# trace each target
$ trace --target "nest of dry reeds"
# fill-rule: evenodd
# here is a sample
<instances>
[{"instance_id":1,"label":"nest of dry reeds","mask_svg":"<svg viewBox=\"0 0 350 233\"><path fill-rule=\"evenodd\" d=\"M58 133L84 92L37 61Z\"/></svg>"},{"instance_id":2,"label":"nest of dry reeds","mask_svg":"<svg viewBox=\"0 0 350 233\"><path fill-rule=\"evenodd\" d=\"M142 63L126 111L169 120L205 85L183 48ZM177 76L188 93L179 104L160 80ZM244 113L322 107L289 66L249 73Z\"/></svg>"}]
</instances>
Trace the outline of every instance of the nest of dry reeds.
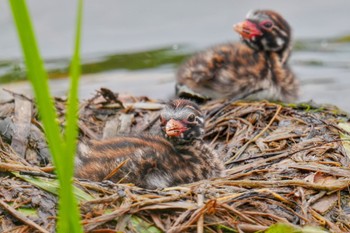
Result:
<instances>
[{"instance_id":1,"label":"nest of dry reeds","mask_svg":"<svg viewBox=\"0 0 350 233\"><path fill-rule=\"evenodd\" d=\"M350 174L349 133L343 128L349 120L348 116L335 108L315 106L308 104L289 106L267 102L228 102L222 99L202 105L202 110L207 114L205 139L226 160L228 177L150 191L136 187L131 184L116 184L109 182L96 183L85 180L75 181L77 187L76 194L80 202L83 223L85 232L253 232L266 230L270 225L280 222L297 227L316 226L331 232L350 232L350 201L349 194ZM13 94L14 99L0 105L0 130L2 137L0 148L0 232L54 232L57 201L57 186L41 126L32 100L17 94ZM159 133L158 116L163 103L143 97L119 96L107 89L101 89L94 97L81 103L79 128L81 140L107 138L122 133ZM56 106L60 114L60 123L64 124L65 99L56 98Z\"/></svg>"}]
</instances>

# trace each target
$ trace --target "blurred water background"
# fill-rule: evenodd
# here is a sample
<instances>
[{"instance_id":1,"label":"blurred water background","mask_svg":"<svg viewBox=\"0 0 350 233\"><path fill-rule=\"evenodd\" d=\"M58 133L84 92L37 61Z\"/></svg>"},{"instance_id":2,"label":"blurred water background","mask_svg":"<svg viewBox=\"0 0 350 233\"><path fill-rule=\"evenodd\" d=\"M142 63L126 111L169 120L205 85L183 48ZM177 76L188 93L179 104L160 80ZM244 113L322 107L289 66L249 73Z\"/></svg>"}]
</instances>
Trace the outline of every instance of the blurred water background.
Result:
<instances>
[{"instance_id":1,"label":"blurred water background","mask_svg":"<svg viewBox=\"0 0 350 233\"><path fill-rule=\"evenodd\" d=\"M82 54L84 75L81 81L80 94L82 99L88 98L100 87L108 87L114 91L139 95L146 95L153 98L170 98L174 93L174 74L179 64L188 56L197 51L218 43L239 40L238 35L232 31L232 25L244 19L247 12L252 9L273 9L282 14L292 26L295 44L293 54L290 62L302 85L300 101L313 100L318 103L332 103L349 112L350 110L350 0L297 0L291 1L269 0L247 0L243 1L223 0L218 1L210 0L193 1L188 0L166 1L159 0L137 1L105 0L101 1L85 0ZM67 72L73 45L76 2L71 0L28 0L41 50L50 74L53 95L65 95L67 88ZM25 79L24 67L21 58L21 53L8 2L4 0L0 0L0 87L23 93L30 94L30 88ZM7 93L0 89L0 99L8 98Z\"/></svg>"}]
</instances>

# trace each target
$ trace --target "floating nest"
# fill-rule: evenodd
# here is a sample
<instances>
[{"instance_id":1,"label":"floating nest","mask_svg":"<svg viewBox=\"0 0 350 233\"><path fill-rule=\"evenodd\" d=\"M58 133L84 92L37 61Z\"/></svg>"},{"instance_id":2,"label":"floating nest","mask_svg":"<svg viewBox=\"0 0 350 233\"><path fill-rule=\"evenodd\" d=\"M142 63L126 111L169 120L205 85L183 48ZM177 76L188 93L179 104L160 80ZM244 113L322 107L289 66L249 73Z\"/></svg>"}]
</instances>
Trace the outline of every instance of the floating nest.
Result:
<instances>
[{"instance_id":1,"label":"floating nest","mask_svg":"<svg viewBox=\"0 0 350 233\"><path fill-rule=\"evenodd\" d=\"M86 232L249 232L263 231L273 224L282 223L299 228L306 226L315 226L330 232L350 232L350 205L349 188L350 180L349 133L345 130L350 117L333 107L325 107L302 104L290 106L267 102L228 102L222 99L202 105L202 110L207 114L205 140L226 160L228 177L198 182L159 190L145 190L130 184L117 184L106 181L101 183L84 180L75 180L76 189L75 193L79 200L83 225ZM0 232L55 232L55 225L57 209L57 184L41 124L32 100L13 92L13 99L0 105L0 129L1 133L0 154ZM123 133L140 133L159 134L159 112L164 103L143 97L120 96L107 89L101 89L90 99L81 103L79 127L81 140L107 138ZM56 107L59 113L60 124L64 125L66 99L56 98Z\"/></svg>"}]
</instances>

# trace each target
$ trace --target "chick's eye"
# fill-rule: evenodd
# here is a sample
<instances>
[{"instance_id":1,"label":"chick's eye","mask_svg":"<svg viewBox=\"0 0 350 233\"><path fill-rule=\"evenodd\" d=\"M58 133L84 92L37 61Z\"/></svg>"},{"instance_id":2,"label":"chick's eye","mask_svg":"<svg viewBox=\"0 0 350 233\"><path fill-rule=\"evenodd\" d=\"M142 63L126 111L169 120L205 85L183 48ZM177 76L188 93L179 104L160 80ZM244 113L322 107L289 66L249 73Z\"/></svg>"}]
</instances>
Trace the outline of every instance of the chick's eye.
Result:
<instances>
[{"instance_id":1,"label":"chick's eye","mask_svg":"<svg viewBox=\"0 0 350 233\"><path fill-rule=\"evenodd\" d=\"M195 116L196 115L192 114L188 116L187 121L190 122L194 122L195 118Z\"/></svg>"},{"instance_id":2,"label":"chick's eye","mask_svg":"<svg viewBox=\"0 0 350 233\"><path fill-rule=\"evenodd\" d=\"M266 28L271 28L273 25L274 24L270 21L266 21L262 23L263 27Z\"/></svg>"}]
</instances>

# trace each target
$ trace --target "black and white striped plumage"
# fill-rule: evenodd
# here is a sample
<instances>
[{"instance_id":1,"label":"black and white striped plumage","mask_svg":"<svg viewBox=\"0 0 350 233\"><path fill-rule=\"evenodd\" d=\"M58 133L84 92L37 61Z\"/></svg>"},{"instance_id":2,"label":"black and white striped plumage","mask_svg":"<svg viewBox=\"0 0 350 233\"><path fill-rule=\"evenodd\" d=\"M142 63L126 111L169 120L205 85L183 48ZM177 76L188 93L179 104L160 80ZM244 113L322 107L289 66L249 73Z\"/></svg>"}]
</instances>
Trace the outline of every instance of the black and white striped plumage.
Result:
<instances>
[{"instance_id":1,"label":"black and white striped plumage","mask_svg":"<svg viewBox=\"0 0 350 233\"><path fill-rule=\"evenodd\" d=\"M187 60L179 69L176 76L177 81L176 88L178 96L188 97L188 89L192 92L209 99L222 98L242 98L259 99L278 100L288 102L296 100L299 90L299 84L293 73L289 67L287 62L291 52L291 32L289 24L278 13L268 10L259 10L248 13L246 20L233 26L234 30L239 33L242 39L243 43L230 43L219 45L197 54Z\"/></svg>"},{"instance_id":2,"label":"black and white striped plumage","mask_svg":"<svg viewBox=\"0 0 350 233\"><path fill-rule=\"evenodd\" d=\"M133 183L140 187L151 189L168 187L214 177L219 177L223 175L224 166L222 161L218 157L202 140L203 134L203 117L201 112L197 105L190 101L181 99L170 101L163 110L160 115L162 131L166 138L159 136L144 135L132 136L121 136L101 141L92 141L87 144L80 144L79 152L76 161L76 177L83 178L95 181L103 181L107 176L110 181ZM110 176L118 165L127 159L127 161L114 175Z\"/></svg>"}]
</instances>

